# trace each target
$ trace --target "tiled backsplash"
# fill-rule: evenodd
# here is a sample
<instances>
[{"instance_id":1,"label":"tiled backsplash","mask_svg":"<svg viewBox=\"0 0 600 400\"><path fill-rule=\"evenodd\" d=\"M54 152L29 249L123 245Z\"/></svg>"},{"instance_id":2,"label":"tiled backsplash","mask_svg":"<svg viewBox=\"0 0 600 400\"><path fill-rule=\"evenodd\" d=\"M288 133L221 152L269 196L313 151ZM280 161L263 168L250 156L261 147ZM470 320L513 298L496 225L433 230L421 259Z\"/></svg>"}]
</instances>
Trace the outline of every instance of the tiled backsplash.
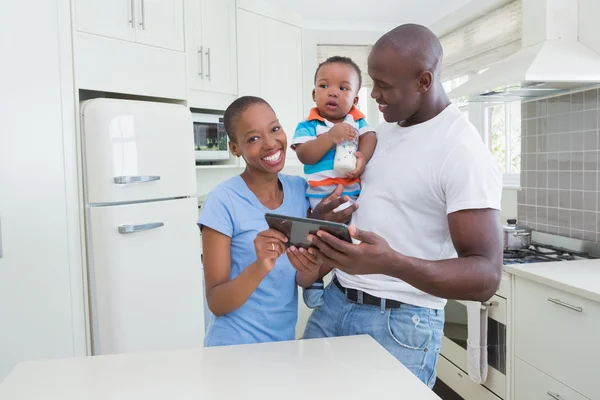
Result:
<instances>
[{"instance_id":1,"label":"tiled backsplash","mask_svg":"<svg viewBox=\"0 0 600 400\"><path fill-rule=\"evenodd\" d=\"M522 129L521 190L518 196L518 216L520 223L529 226L534 230L591 241L600 242L600 191L599 158L600 143L598 131L600 114L598 88L588 91L541 100L522 103Z\"/></svg>"}]
</instances>

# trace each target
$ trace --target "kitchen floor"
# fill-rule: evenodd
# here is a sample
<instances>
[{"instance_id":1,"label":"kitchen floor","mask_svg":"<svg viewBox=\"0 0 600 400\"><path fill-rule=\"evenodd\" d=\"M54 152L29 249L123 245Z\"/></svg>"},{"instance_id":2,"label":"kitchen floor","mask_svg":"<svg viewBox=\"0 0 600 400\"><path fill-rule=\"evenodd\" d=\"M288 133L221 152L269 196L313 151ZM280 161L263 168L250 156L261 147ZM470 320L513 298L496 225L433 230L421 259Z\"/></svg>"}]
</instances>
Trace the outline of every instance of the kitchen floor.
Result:
<instances>
[{"instance_id":1,"label":"kitchen floor","mask_svg":"<svg viewBox=\"0 0 600 400\"><path fill-rule=\"evenodd\" d=\"M435 393L443 400L465 400L461 397L449 387L444 383L441 380L437 379L436 383L433 389L434 393Z\"/></svg>"}]
</instances>

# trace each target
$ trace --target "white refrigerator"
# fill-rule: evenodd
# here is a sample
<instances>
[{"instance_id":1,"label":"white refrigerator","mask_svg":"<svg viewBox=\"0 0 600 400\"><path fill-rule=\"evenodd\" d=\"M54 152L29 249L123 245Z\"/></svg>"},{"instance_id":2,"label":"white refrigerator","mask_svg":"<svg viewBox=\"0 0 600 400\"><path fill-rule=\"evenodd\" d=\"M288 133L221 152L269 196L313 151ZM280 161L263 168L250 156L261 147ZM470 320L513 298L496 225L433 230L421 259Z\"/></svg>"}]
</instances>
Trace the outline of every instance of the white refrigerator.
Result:
<instances>
[{"instance_id":1,"label":"white refrigerator","mask_svg":"<svg viewBox=\"0 0 600 400\"><path fill-rule=\"evenodd\" d=\"M81 103L81 115L88 260L92 353L96 355L201 347L204 339L204 304L200 233L196 224L197 214L195 161L191 113L182 105L100 98Z\"/></svg>"}]
</instances>

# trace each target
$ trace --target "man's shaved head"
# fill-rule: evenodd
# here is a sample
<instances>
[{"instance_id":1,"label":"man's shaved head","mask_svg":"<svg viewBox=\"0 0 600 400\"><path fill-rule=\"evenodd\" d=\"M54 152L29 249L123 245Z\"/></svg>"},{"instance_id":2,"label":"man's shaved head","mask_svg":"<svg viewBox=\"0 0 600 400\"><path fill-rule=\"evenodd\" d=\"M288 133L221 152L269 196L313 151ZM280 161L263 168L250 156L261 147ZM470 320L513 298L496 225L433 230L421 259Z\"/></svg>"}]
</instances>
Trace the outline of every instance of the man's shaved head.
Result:
<instances>
[{"instance_id":1,"label":"man's shaved head","mask_svg":"<svg viewBox=\"0 0 600 400\"><path fill-rule=\"evenodd\" d=\"M450 103L441 84L440 75L443 56L443 50L439 40L428 28L414 24L406 24L393 29L380 38L374 46L368 60L368 72L375 84L371 95L380 105L380 110L387 122L397 122L403 126L408 126L423 122L438 114Z\"/></svg>"},{"instance_id":2,"label":"man's shaved head","mask_svg":"<svg viewBox=\"0 0 600 400\"><path fill-rule=\"evenodd\" d=\"M411 60L419 71L429 71L438 76L441 69L443 54L443 50L440 42L436 35L430 30L423 26L415 24L406 24L397 27L384 35L375 44L374 49L390 47L394 49L398 55L407 60Z\"/></svg>"}]
</instances>

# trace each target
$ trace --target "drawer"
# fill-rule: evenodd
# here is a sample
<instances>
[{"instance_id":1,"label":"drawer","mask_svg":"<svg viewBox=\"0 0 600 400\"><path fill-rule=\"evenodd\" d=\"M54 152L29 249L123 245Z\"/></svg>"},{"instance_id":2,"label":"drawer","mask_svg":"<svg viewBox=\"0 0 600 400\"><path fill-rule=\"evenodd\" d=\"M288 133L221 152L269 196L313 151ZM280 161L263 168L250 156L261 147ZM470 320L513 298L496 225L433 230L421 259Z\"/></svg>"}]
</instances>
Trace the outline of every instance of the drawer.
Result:
<instances>
[{"instance_id":1,"label":"drawer","mask_svg":"<svg viewBox=\"0 0 600 400\"><path fill-rule=\"evenodd\" d=\"M514 390L515 400L590 400L576 392L519 359L515 359L515 375Z\"/></svg>"},{"instance_id":2,"label":"drawer","mask_svg":"<svg viewBox=\"0 0 600 400\"><path fill-rule=\"evenodd\" d=\"M470 378L467 373L458 368L442 356L440 356L436 368L437 378L442 381L465 400L500 400L502 399L481 385L474 383Z\"/></svg>"},{"instance_id":3,"label":"drawer","mask_svg":"<svg viewBox=\"0 0 600 400\"><path fill-rule=\"evenodd\" d=\"M600 341L598 341L598 332L600 328L600 304L580 297L521 278L517 278L515 290L515 316L514 320L515 344L515 356L578 392L592 399L600 399L600 386L596 381L597 371L595 363L600 354Z\"/></svg>"}]
</instances>

